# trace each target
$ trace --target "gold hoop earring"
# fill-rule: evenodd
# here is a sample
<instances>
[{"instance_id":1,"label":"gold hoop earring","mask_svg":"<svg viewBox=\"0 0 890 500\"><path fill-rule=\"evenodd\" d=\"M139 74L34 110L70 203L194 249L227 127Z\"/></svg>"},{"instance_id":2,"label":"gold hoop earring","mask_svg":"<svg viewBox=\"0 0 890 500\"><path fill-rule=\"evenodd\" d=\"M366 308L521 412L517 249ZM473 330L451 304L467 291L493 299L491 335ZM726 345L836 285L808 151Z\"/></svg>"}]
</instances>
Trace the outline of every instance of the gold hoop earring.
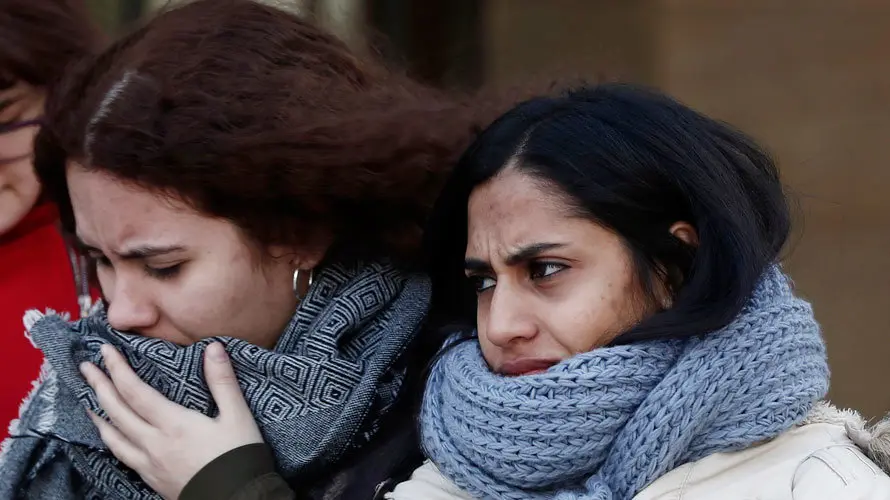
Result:
<instances>
[{"instance_id":1,"label":"gold hoop earring","mask_svg":"<svg viewBox=\"0 0 890 500\"><path fill-rule=\"evenodd\" d=\"M293 275L293 290L294 294L299 301L302 301L306 296L314 281L314 270L304 271L306 270L296 269ZM305 281L305 291L301 294L301 284ZM304 273L309 274L307 279Z\"/></svg>"}]
</instances>

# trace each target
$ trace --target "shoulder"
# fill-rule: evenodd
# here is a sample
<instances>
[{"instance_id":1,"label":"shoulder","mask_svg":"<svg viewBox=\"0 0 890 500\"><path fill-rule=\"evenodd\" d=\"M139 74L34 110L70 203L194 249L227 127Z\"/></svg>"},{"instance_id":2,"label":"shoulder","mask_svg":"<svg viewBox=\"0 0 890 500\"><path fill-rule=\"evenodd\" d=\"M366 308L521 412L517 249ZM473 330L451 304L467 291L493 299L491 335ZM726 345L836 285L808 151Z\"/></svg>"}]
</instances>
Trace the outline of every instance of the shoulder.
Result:
<instances>
[{"instance_id":1,"label":"shoulder","mask_svg":"<svg viewBox=\"0 0 890 500\"><path fill-rule=\"evenodd\" d=\"M832 426L838 430L839 438L807 455L796 469L792 481L795 498L890 499L890 420L886 419L871 427L856 413L848 410L838 410L827 404L820 404L811 414L806 424Z\"/></svg>"},{"instance_id":2,"label":"shoulder","mask_svg":"<svg viewBox=\"0 0 890 500\"><path fill-rule=\"evenodd\" d=\"M843 499L847 500L860 499L890 499L890 478L854 444L838 444L819 449L806 457L795 470L791 481L793 494L792 499Z\"/></svg>"},{"instance_id":3,"label":"shoulder","mask_svg":"<svg viewBox=\"0 0 890 500\"><path fill-rule=\"evenodd\" d=\"M763 498L847 500L862 499L890 499L890 479L879 464L881 457L871 451L879 447L878 436L865 428L862 420L856 413L839 411L828 405L819 405L804 423L767 442L736 452L715 454L677 468L655 481L638 496L639 500L671 499L680 497L688 499L707 498L716 491L729 492L724 498L733 499ZM857 435L857 430L870 436Z\"/></svg>"},{"instance_id":4,"label":"shoulder","mask_svg":"<svg viewBox=\"0 0 890 500\"><path fill-rule=\"evenodd\" d=\"M384 497L388 500L414 500L418 499L433 500L472 500L472 497L463 491L441 474L437 467L431 462L427 461L412 473L409 479L397 485L395 489Z\"/></svg>"}]
</instances>

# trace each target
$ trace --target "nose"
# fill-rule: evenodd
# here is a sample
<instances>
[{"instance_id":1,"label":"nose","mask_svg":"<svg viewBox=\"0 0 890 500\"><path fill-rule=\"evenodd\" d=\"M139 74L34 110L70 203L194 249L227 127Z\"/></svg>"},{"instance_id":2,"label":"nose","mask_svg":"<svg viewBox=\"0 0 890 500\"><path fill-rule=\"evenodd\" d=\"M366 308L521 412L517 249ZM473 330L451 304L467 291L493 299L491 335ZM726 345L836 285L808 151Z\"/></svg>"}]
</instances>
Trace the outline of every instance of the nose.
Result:
<instances>
[{"instance_id":1,"label":"nose","mask_svg":"<svg viewBox=\"0 0 890 500\"><path fill-rule=\"evenodd\" d=\"M520 291L506 287L496 287L487 308L484 324L485 332L479 332L485 335L488 341L497 346L503 348L514 342L521 340L528 340L536 336L538 332L538 326L534 318L534 305Z\"/></svg>"},{"instance_id":2,"label":"nose","mask_svg":"<svg viewBox=\"0 0 890 500\"><path fill-rule=\"evenodd\" d=\"M108 305L107 314L110 325L117 330L132 332L148 329L156 324L158 320L158 310L144 293L140 293L138 283L131 283L126 280L118 278L111 287L103 287L104 296Z\"/></svg>"}]
</instances>

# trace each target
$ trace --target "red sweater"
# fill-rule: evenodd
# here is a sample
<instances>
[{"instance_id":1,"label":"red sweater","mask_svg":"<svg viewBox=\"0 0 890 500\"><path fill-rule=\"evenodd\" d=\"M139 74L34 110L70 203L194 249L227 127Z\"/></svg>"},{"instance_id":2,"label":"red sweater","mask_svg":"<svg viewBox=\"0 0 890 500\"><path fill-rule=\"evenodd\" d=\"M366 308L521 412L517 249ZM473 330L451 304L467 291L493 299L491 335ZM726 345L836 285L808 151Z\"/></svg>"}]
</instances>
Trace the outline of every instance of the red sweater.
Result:
<instances>
[{"instance_id":1,"label":"red sweater","mask_svg":"<svg viewBox=\"0 0 890 500\"><path fill-rule=\"evenodd\" d=\"M11 231L0 236L0 439L7 437L9 421L17 417L20 404L30 390L32 382L37 378L42 360L42 355L24 335L23 316L26 310L34 308L41 310L50 308L60 312L68 312L75 320L79 315L76 286L69 254L63 240L56 227L57 212L52 205L44 204L37 207Z\"/></svg>"}]
</instances>

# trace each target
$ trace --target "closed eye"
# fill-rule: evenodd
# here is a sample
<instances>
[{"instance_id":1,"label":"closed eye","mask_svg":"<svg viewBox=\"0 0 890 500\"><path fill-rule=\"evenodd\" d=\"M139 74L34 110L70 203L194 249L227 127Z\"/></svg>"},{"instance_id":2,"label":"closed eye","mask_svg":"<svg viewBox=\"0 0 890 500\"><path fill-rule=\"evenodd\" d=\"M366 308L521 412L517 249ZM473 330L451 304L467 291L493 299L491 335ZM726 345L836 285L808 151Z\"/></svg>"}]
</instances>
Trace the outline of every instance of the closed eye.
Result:
<instances>
[{"instance_id":1,"label":"closed eye","mask_svg":"<svg viewBox=\"0 0 890 500\"><path fill-rule=\"evenodd\" d=\"M146 273L151 277L160 280L165 280L174 278L180 271L182 267L182 263L181 263L161 268L146 266L145 269Z\"/></svg>"}]
</instances>

